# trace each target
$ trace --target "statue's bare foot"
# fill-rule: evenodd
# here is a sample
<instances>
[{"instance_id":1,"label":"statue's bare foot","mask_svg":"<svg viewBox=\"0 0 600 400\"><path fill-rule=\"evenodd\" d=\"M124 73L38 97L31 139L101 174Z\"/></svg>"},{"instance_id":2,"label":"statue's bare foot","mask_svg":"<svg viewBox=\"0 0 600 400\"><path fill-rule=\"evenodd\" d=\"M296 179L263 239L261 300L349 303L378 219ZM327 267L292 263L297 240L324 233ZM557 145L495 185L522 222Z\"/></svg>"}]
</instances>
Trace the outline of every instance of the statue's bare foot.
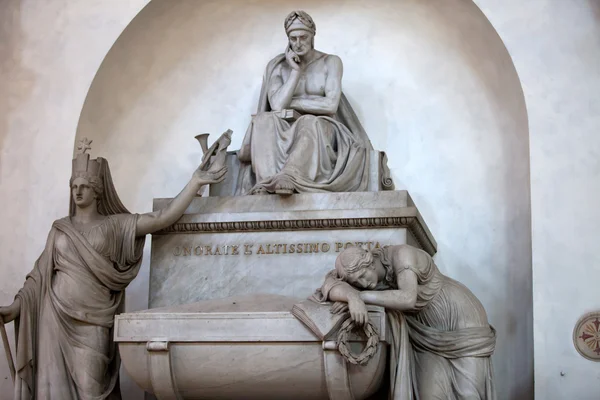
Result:
<instances>
[{"instance_id":1,"label":"statue's bare foot","mask_svg":"<svg viewBox=\"0 0 600 400\"><path fill-rule=\"evenodd\" d=\"M295 191L295 187L291 180L287 177L283 177L278 179L276 184L275 185L275 193L279 195L285 195L283 196L292 195Z\"/></svg>"}]
</instances>

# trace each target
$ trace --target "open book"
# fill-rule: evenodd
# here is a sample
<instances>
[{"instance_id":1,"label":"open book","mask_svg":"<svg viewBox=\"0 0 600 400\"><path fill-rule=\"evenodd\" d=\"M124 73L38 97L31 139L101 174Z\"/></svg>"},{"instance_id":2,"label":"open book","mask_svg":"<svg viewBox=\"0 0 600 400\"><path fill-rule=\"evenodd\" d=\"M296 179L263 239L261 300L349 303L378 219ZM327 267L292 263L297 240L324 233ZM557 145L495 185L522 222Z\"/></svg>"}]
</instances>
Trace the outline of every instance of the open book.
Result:
<instances>
[{"instance_id":1,"label":"open book","mask_svg":"<svg viewBox=\"0 0 600 400\"><path fill-rule=\"evenodd\" d=\"M292 308L292 314L303 323L321 340L325 340L329 339L336 334L342 324L349 316L348 312L337 314L330 313L332 303L318 303L311 300L306 300L296 304Z\"/></svg>"}]
</instances>

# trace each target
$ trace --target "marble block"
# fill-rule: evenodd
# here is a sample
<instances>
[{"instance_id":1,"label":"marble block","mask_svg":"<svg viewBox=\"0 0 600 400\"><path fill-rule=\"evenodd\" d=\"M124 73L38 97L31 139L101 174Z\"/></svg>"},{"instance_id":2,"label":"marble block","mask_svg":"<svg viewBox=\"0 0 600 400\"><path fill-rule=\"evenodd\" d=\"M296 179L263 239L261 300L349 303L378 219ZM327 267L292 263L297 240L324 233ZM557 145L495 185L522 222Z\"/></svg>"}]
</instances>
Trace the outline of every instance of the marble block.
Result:
<instances>
[{"instance_id":1,"label":"marble block","mask_svg":"<svg viewBox=\"0 0 600 400\"><path fill-rule=\"evenodd\" d=\"M242 182L246 179L245 174L250 173L250 165L241 163L238 158L238 151L227 151L226 164L228 169L228 173L224 181L220 183L210 185L209 195L219 197L245 195L248 188L244 188ZM371 150L369 157L368 170L369 168L368 183L366 191L376 192L386 190L393 190L393 183L389 177L389 171L385 154L379 151ZM285 113L282 118L286 118Z\"/></svg>"},{"instance_id":2,"label":"marble block","mask_svg":"<svg viewBox=\"0 0 600 400\"><path fill-rule=\"evenodd\" d=\"M273 295L250 295L118 315L115 321L115 341L118 345L124 368L137 384L160 400L165 399L197 400L204 399L274 399L322 400L340 398L335 392L347 384L356 400L366 399L379 388L385 376L388 348L385 312L382 307L368 306L369 318L380 338L376 352L366 365L353 365L345 362L337 350L334 341L320 339L290 312L297 299ZM359 352L364 344L364 339L352 334L349 339Z\"/></svg>"},{"instance_id":3,"label":"marble block","mask_svg":"<svg viewBox=\"0 0 600 400\"><path fill-rule=\"evenodd\" d=\"M392 244L406 243L422 248L431 254L435 254L436 244L407 191L298 194L285 197L275 195L196 198L179 221L171 227L152 236L152 249L150 277L150 308L170 306L251 293L267 293L303 298L310 296L321 284L326 273L333 268L335 259L341 250L350 245L359 245L370 248ZM162 209L168 204L169 199L154 199L154 210Z\"/></svg>"}]
</instances>

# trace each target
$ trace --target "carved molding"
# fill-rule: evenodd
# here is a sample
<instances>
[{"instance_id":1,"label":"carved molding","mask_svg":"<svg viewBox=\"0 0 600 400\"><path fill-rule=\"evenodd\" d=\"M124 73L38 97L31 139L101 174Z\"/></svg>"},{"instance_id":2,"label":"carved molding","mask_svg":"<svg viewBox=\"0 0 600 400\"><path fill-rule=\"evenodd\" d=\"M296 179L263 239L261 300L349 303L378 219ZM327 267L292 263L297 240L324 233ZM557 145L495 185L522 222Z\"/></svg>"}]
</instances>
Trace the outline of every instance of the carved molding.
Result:
<instances>
[{"instance_id":1,"label":"carved molding","mask_svg":"<svg viewBox=\"0 0 600 400\"><path fill-rule=\"evenodd\" d=\"M387 163L388 161L387 156L385 152L380 152L379 168L380 170L380 184L381 190L390 191L395 189L393 181L391 177L391 172L389 168Z\"/></svg>"},{"instance_id":2,"label":"carved molding","mask_svg":"<svg viewBox=\"0 0 600 400\"><path fill-rule=\"evenodd\" d=\"M347 229L382 228L406 228L424 250L433 256L436 252L436 246L429 238L420 220L415 216L408 216L404 217L380 217L358 218L328 219L269 220L265 221L206 222L190 223L177 223L155 234L159 235L176 233L180 234L193 233L217 233L240 232L283 231L308 230Z\"/></svg>"}]
</instances>

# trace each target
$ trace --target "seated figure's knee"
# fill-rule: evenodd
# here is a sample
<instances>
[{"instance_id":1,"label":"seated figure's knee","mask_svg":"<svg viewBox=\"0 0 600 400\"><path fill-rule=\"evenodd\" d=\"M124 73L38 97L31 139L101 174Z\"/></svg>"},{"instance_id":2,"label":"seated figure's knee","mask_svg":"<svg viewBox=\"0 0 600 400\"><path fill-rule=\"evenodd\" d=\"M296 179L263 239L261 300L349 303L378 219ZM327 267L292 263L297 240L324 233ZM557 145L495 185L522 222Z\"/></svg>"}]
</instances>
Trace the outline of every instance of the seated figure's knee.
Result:
<instances>
[{"instance_id":1,"label":"seated figure's knee","mask_svg":"<svg viewBox=\"0 0 600 400\"><path fill-rule=\"evenodd\" d=\"M315 130L318 124L318 119L316 116L310 115L302 115L296 122L298 130L305 129L313 131Z\"/></svg>"},{"instance_id":2,"label":"seated figure's knee","mask_svg":"<svg viewBox=\"0 0 600 400\"><path fill-rule=\"evenodd\" d=\"M316 116L308 114L300 116L296 122L296 123L302 126L305 125L313 125L317 123L318 119Z\"/></svg>"},{"instance_id":3,"label":"seated figure's knee","mask_svg":"<svg viewBox=\"0 0 600 400\"><path fill-rule=\"evenodd\" d=\"M298 132L302 131L303 138L308 138L315 139L324 135L327 137L328 128L327 127L327 122L315 116L311 115L302 115L296 122L297 126L296 128Z\"/></svg>"}]
</instances>

